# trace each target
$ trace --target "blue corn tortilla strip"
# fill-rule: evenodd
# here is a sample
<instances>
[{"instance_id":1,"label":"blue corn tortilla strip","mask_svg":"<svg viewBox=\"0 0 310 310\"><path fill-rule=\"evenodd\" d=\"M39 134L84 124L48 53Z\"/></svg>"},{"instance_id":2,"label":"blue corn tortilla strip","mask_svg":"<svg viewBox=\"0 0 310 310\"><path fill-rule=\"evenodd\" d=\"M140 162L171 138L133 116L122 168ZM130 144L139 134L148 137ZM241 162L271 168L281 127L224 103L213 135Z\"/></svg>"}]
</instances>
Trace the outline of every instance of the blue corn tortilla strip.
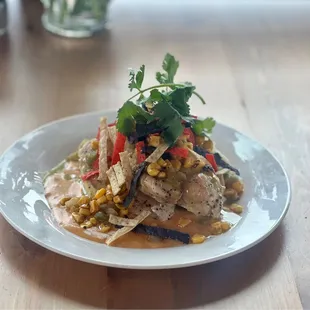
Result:
<instances>
[{"instance_id":1,"label":"blue corn tortilla strip","mask_svg":"<svg viewBox=\"0 0 310 310\"><path fill-rule=\"evenodd\" d=\"M133 232L137 233L150 235L158 237L165 239L170 239L175 240L181 242L185 244L189 244L190 242L190 235L186 233L181 232L174 230L164 228L155 226L150 226L142 224L138 224L133 230Z\"/></svg>"},{"instance_id":2,"label":"blue corn tortilla strip","mask_svg":"<svg viewBox=\"0 0 310 310\"><path fill-rule=\"evenodd\" d=\"M141 163L136 171L134 176L131 182L130 188L129 192L124 201L123 204L124 207L129 207L130 204L134 198L136 191L137 186L139 179L145 168L147 163L146 162L142 162L144 163Z\"/></svg>"},{"instance_id":3,"label":"blue corn tortilla strip","mask_svg":"<svg viewBox=\"0 0 310 310\"><path fill-rule=\"evenodd\" d=\"M223 168L226 168L234 172L238 175L240 175L240 174L239 170L233 167L225 161L224 161L219 153L214 153L214 154L207 151L206 151L200 147L196 146L194 147L194 151L204 157L207 155L205 154L210 154L214 155L214 158L217 165Z\"/></svg>"}]
</instances>

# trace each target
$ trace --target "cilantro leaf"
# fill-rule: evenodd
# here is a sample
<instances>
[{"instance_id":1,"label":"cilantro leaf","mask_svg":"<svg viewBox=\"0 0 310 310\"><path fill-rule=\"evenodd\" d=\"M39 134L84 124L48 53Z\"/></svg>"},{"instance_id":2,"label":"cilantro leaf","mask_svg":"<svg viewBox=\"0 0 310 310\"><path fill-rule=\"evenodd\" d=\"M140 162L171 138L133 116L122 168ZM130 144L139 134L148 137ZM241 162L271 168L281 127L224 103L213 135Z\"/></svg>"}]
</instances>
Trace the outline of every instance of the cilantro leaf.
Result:
<instances>
[{"instance_id":1,"label":"cilantro leaf","mask_svg":"<svg viewBox=\"0 0 310 310\"><path fill-rule=\"evenodd\" d=\"M216 124L215 120L211 117L209 117L203 120L195 119L192 122L192 130L193 130L195 134L200 136L203 135L207 135L211 133L213 129Z\"/></svg>"},{"instance_id":2,"label":"cilantro leaf","mask_svg":"<svg viewBox=\"0 0 310 310\"><path fill-rule=\"evenodd\" d=\"M124 103L124 105L118 110L118 114L117 129L118 131L127 136L131 134L135 129L135 126L136 122L145 123L153 119L152 115L151 115L145 111L142 107L137 105L131 101L128 101Z\"/></svg>"},{"instance_id":3,"label":"cilantro leaf","mask_svg":"<svg viewBox=\"0 0 310 310\"><path fill-rule=\"evenodd\" d=\"M178 87L174 90L169 93L169 95L171 99L171 105L178 111L180 115L185 116L189 116L190 112L190 107L187 103L196 87L192 86L188 86L190 85L182 87Z\"/></svg>"},{"instance_id":4,"label":"cilantro leaf","mask_svg":"<svg viewBox=\"0 0 310 310\"><path fill-rule=\"evenodd\" d=\"M179 61L176 60L175 57L168 53L167 53L165 57L163 62L162 67L165 72L165 73L156 72L156 77L157 81L161 84L169 83L173 83L174 82L174 78L178 69L179 65Z\"/></svg>"},{"instance_id":5,"label":"cilantro leaf","mask_svg":"<svg viewBox=\"0 0 310 310\"><path fill-rule=\"evenodd\" d=\"M144 78L145 69L145 65L142 65L137 73L132 69L129 70L129 78L130 76L128 87L130 90L131 91L134 89L136 89L140 91L141 89Z\"/></svg>"},{"instance_id":6,"label":"cilantro leaf","mask_svg":"<svg viewBox=\"0 0 310 310\"><path fill-rule=\"evenodd\" d=\"M184 129L184 128L179 118L176 118L169 121L169 126L165 129L163 130L162 134L161 134L163 138L168 145L173 145L182 133Z\"/></svg>"}]
</instances>

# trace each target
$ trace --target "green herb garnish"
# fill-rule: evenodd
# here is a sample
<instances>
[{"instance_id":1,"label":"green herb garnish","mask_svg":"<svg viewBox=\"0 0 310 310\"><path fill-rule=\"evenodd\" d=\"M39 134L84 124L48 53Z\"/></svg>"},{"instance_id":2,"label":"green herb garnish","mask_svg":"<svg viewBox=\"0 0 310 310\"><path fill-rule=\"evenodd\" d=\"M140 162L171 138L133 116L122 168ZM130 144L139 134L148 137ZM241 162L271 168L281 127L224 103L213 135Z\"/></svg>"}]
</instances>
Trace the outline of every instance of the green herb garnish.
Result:
<instances>
[{"instance_id":1,"label":"green herb garnish","mask_svg":"<svg viewBox=\"0 0 310 310\"><path fill-rule=\"evenodd\" d=\"M133 139L138 139L151 133L160 132L166 143L173 145L184 130L184 124L186 123L190 125L195 134L200 135L206 135L211 133L215 123L214 118L207 118L204 120L199 120L190 115L190 108L188 101L194 93L205 105L203 98L195 91L195 86L188 82L184 83L174 83L174 79L180 63L169 53L166 55L162 65L164 72L156 72L156 79L161 84L142 89L145 71L145 65L141 66L139 71L130 70L129 74L130 78L128 86L130 90L136 89L139 92L129 98L119 110L118 115L117 127L118 131ZM139 95L139 97L134 103L132 100ZM149 90L149 97L144 95Z\"/></svg>"}]
</instances>

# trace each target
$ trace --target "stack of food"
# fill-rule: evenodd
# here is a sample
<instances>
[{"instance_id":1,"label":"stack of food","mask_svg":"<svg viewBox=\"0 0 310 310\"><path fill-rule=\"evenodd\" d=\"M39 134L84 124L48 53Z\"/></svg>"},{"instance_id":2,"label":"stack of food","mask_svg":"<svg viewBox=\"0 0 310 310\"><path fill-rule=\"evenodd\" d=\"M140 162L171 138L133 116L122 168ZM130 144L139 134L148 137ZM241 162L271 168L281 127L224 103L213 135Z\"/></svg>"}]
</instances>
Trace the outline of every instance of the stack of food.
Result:
<instances>
[{"instance_id":1,"label":"stack of food","mask_svg":"<svg viewBox=\"0 0 310 310\"><path fill-rule=\"evenodd\" d=\"M104 240L107 245L142 247L152 247L171 246L184 243L202 243L208 236L220 234L230 229L231 224L222 220L221 216L223 208L240 214L243 208L236 203L245 189L238 170L231 166L228 160L216 148L210 137L215 122L212 118L200 119L190 114L189 99L194 94L205 103L190 83L173 83L179 64L172 55L167 54L163 63L164 73L157 72L156 77L158 85L142 89L145 67L141 66L138 72L130 71L130 90L137 89L137 94L133 96L119 109L116 121L109 124L106 118L102 117L96 138L82 141L77 151L48 173L45 179L46 196L56 215L56 219L67 227L78 227L98 239ZM138 98L134 103L133 98Z\"/></svg>"}]
</instances>

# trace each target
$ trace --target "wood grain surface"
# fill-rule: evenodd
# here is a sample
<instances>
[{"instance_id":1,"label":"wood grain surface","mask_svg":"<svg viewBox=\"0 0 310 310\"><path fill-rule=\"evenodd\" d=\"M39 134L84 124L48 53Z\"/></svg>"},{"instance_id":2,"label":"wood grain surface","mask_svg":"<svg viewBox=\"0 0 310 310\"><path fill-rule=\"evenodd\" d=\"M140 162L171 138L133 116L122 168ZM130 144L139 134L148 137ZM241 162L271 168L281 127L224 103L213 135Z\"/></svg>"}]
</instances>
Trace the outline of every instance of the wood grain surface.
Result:
<instances>
[{"instance_id":1,"label":"wood grain surface","mask_svg":"<svg viewBox=\"0 0 310 310\"><path fill-rule=\"evenodd\" d=\"M95 266L66 258L39 247L18 233L0 216L0 309L89 309L126 308L157 309L180 308L233 309L310 309L310 209L309 204L310 102L310 1L265 1L251 2L192 0L157 1L135 0L114 0L111 5L109 29L92 39L70 40L54 36L43 29L40 20L42 10L39 0L12 0L8 2L10 24L8 35L0 38L0 153L27 132L47 122L77 113L119 107L129 94L127 88L127 68L146 64L148 72L152 73L160 67L163 56L168 50L180 60L179 79L192 81L208 102L206 108L193 99L193 111L198 114L212 115L219 121L227 124L257 139L274 152L287 169L292 183L293 195L291 207L283 223L270 237L252 249L228 259L207 265L179 270L145 271L121 270ZM150 84L154 76L147 74L146 84Z\"/></svg>"}]
</instances>

